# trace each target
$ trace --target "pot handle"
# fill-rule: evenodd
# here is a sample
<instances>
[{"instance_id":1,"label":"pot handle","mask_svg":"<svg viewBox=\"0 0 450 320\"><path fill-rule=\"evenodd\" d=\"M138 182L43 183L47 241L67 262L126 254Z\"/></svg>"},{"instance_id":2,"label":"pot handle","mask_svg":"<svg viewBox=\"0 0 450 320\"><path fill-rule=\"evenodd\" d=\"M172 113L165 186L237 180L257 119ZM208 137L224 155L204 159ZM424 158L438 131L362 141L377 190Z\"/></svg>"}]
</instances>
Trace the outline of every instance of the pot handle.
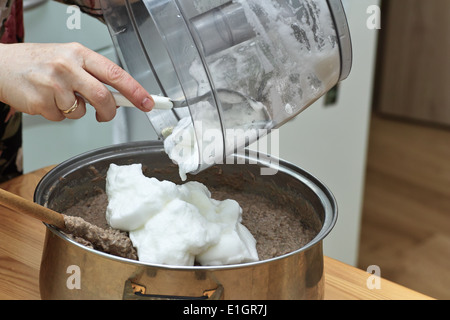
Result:
<instances>
[{"instance_id":1,"label":"pot handle","mask_svg":"<svg viewBox=\"0 0 450 320\"><path fill-rule=\"evenodd\" d=\"M131 280L127 280L124 287L123 300L206 300L221 300L223 297L224 289L222 285L219 285L218 288L211 290L207 290L203 292L202 296L196 297L171 296L169 295L158 295L146 294L146 287L132 282Z\"/></svg>"}]
</instances>

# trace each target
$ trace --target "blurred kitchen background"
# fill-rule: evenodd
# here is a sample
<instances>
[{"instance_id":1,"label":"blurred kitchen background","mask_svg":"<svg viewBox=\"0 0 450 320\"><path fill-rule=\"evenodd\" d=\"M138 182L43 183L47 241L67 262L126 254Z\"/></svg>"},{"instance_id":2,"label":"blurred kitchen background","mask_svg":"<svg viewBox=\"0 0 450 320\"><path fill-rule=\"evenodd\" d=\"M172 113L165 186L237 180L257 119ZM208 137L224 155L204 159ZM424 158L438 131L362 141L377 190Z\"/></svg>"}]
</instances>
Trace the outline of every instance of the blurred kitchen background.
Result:
<instances>
[{"instance_id":1,"label":"blurred kitchen background","mask_svg":"<svg viewBox=\"0 0 450 320\"><path fill-rule=\"evenodd\" d=\"M353 70L349 78L338 86L336 90L313 105L296 119L280 129L280 157L294 163L308 171L325 183L335 195L339 208L339 219L334 231L324 240L324 250L326 255L365 270L372 265L380 266L382 277L437 298L450 299L450 145L450 0L343 0L351 30L354 52ZM101 147L130 141L155 140L156 136L145 115L136 110L122 108L114 121L104 124L97 123L92 108L88 108L88 114L81 120L52 123L38 116L24 115L24 168L26 172L62 162L74 156ZM82 14L80 29L69 30L65 23L73 12L67 13L67 6L48 0L25 0L26 42L79 42L117 62L116 55L106 26L95 19ZM367 28L367 22L374 13L366 10L373 5L381 6L381 30Z\"/></svg>"}]
</instances>

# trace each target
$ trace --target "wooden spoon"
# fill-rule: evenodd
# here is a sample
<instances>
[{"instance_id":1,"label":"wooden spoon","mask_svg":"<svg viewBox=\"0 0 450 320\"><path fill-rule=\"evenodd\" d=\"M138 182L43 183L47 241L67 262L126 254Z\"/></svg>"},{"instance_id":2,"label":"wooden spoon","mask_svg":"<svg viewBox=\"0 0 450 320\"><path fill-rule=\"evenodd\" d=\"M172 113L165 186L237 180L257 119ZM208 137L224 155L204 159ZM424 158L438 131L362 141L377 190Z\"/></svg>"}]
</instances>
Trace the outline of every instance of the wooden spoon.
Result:
<instances>
[{"instance_id":1,"label":"wooden spoon","mask_svg":"<svg viewBox=\"0 0 450 320\"><path fill-rule=\"evenodd\" d=\"M63 215L57 212L16 195L10 192L0 189L0 205L8 208L18 212L21 212L46 223L54 226L62 230L66 229L65 223Z\"/></svg>"},{"instance_id":2,"label":"wooden spoon","mask_svg":"<svg viewBox=\"0 0 450 320\"><path fill-rule=\"evenodd\" d=\"M89 242L94 248L103 252L130 259L137 260L137 253L129 237L124 233L114 229L103 229L89 223L78 217L69 217L43 206L4 190L0 188L0 205L29 216L56 227L68 234L76 238L81 238Z\"/></svg>"}]
</instances>

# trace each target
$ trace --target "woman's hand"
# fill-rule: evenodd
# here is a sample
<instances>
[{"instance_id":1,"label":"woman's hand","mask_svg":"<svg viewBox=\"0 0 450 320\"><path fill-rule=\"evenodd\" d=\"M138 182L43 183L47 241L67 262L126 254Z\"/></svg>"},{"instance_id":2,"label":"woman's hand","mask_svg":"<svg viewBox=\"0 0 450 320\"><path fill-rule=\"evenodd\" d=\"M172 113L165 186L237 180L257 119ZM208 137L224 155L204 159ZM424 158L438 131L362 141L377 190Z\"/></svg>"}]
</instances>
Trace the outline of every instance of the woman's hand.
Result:
<instances>
[{"instance_id":1,"label":"woman's hand","mask_svg":"<svg viewBox=\"0 0 450 320\"><path fill-rule=\"evenodd\" d=\"M66 118L77 119L85 115L86 107L84 100L75 94L83 96L96 110L96 117L99 122L111 121L115 117L117 108L114 98L104 84L109 85L119 91L138 108L145 112L151 111L155 103L150 95L142 86L120 67L105 57L77 43L63 44L29 44L0 44L0 100L19 111L33 115L39 114L52 121L60 121ZM63 113L74 106L77 100L78 106L72 113Z\"/></svg>"}]
</instances>

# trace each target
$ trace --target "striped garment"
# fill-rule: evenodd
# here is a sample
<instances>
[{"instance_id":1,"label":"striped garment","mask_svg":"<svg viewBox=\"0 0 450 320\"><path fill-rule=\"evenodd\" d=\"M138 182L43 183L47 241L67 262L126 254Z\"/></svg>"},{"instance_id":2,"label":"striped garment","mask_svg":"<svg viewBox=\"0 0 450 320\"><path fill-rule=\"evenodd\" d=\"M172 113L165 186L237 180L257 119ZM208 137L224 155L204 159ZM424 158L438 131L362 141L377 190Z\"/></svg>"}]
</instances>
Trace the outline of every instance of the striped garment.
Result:
<instances>
[{"instance_id":1,"label":"striped garment","mask_svg":"<svg viewBox=\"0 0 450 320\"><path fill-rule=\"evenodd\" d=\"M6 181L23 173L22 166L22 114L14 110L4 103L0 102L0 182ZM23 42L24 35L23 16L23 5L22 0L0 0L0 43L14 43Z\"/></svg>"}]
</instances>

